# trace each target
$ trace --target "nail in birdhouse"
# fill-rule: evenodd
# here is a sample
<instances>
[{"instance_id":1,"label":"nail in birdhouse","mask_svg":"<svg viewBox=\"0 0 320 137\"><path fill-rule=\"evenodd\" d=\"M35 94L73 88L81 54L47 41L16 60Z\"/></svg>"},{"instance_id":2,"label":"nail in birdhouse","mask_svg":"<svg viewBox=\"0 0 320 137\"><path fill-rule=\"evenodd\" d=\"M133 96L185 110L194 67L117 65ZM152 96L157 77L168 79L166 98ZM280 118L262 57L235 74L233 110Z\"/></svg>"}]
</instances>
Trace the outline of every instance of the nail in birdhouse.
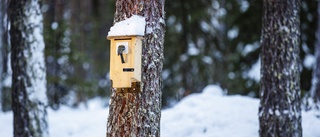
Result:
<instances>
[{"instance_id":1,"label":"nail in birdhouse","mask_svg":"<svg viewBox=\"0 0 320 137\"><path fill-rule=\"evenodd\" d=\"M126 88L133 88L134 83L141 82L141 68L142 44L142 40L144 35L145 25L145 18L140 16L135 15L121 22L116 23L110 30L107 37L111 41L110 48L110 78L112 82L112 87L121 89Z\"/></svg>"}]
</instances>

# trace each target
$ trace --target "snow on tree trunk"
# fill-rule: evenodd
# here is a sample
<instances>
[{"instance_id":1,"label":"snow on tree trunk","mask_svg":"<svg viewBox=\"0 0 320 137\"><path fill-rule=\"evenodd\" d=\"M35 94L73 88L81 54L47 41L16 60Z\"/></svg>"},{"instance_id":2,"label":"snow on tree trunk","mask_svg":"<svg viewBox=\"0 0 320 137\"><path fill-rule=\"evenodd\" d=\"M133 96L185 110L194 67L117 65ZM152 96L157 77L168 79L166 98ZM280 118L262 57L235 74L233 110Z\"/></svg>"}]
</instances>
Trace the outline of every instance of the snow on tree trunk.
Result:
<instances>
[{"instance_id":1,"label":"snow on tree trunk","mask_svg":"<svg viewBox=\"0 0 320 137\"><path fill-rule=\"evenodd\" d=\"M311 97L314 101L315 105L314 103L316 109L320 110L320 76L320 2L318 2L318 26L317 30L316 35L317 42L315 46L315 54L316 60L313 71L312 87L311 90Z\"/></svg>"},{"instance_id":2,"label":"snow on tree trunk","mask_svg":"<svg viewBox=\"0 0 320 137\"><path fill-rule=\"evenodd\" d=\"M162 78L161 74L163 66L163 62L164 58L163 53L163 48L165 27L164 16L164 0L137 0L129 2L125 0L116 0L116 11L114 21L118 22L134 15L140 15L146 17L146 28L145 30L146 34L143 41L142 58L142 88L140 93L116 93L114 88L111 89L112 95L111 95L108 121L107 126L107 137L129 137L154 136L159 137L160 135L161 100L161 94Z\"/></svg>"},{"instance_id":3,"label":"snow on tree trunk","mask_svg":"<svg viewBox=\"0 0 320 137\"><path fill-rule=\"evenodd\" d=\"M300 96L300 78L299 74L300 68L299 50L300 38L300 8L301 0L263 0L264 11L261 44L262 47L261 82L260 94L261 98L259 110L260 130L260 137L267 137L273 136L277 137L301 137L302 135L301 119Z\"/></svg>"},{"instance_id":4,"label":"snow on tree trunk","mask_svg":"<svg viewBox=\"0 0 320 137\"><path fill-rule=\"evenodd\" d=\"M47 123L47 115L45 107L47 103L46 92L46 78L44 56L44 42L42 34L43 30L42 19L42 15L38 0L9 0L8 13L11 24L10 33L11 47L11 62L13 71L12 82L12 106L14 117L14 137L26 137L30 136L37 137L43 137L48 136Z\"/></svg>"}]
</instances>

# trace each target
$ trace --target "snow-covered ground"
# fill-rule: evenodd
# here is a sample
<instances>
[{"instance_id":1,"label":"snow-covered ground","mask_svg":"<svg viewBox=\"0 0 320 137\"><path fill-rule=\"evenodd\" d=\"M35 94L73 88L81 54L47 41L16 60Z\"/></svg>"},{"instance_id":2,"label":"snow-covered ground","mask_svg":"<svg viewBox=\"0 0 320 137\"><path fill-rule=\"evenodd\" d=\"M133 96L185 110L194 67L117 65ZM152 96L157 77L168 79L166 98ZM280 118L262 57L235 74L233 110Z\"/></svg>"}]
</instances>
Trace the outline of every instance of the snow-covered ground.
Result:
<instances>
[{"instance_id":1,"label":"snow-covered ground","mask_svg":"<svg viewBox=\"0 0 320 137\"><path fill-rule=\"evenodd\" d=\"M223 95L223 92L220 87L211 85L204 89L203 93L189 95L173 107L162 111L161 128L161 137L258 137L259 124L258 119L258 110L259 100L244 96L237 95L229 96ZM105 137L106 124L108 113L108 108L104 108L103 104L109 100L94 99L89 102L87 108L81 107L78 109L71 109L63 106L59 111L48 110L49 120L49 131L52 137ZM315 117L314 112L311 111L302 113L303 137L320 137L320 132L319 128L320 124L320 120ZM0 112L0 137L12 137L12 112L4 113Z\"/></svg>"}]
</instances>

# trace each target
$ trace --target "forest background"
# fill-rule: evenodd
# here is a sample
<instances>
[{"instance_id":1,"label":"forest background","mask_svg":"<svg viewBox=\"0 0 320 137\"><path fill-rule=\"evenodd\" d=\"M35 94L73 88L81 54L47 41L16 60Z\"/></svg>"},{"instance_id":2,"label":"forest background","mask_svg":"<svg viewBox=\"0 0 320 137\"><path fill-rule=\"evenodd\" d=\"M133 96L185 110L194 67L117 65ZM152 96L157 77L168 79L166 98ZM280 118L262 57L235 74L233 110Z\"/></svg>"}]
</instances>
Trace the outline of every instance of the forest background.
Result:
<instances>
[{"instance_id":1,"label":"forest background","mask_svg":"<svg viewBox=\"0 0 320 137\"><path fill-rule=\"evenodd\" d=\"M162 100L163 108L171 106L189 94L202 91L205 86L211 84L216 84L227 90L227 94L240 94L258 98L260 76L252 76L250 72L259 64L260 44L262 13L262 0L176 0L172 1L167 0L165 5L166 17L166 28L164 48L165 59L163 73L163 87ZM72 0L43 0L41 5L44 17L45 56L47 69L47 92L50 107L57 110L62 105L77 107L80 103L85 102L92 98L99 97L107 98L110 94L109 65L109 41L105 39L109 29L113 24L115 5L114 0L88 0L84 1ZM303 63L314 59L314 49L316 41L315 34L317 26L317 1L311 0L302 0L301 17L301 49L300 56L302 61L301 78L301 89L303 95L308 95L311 86L313 63ZM10 66L10 46L7 29L9 25L6 14L7 0L1 0L1 34L2 40L0 44L1 74L0 90L2 111L7 111L11 110L10 92L12 72Z\"/></svg>"}]
</instances>

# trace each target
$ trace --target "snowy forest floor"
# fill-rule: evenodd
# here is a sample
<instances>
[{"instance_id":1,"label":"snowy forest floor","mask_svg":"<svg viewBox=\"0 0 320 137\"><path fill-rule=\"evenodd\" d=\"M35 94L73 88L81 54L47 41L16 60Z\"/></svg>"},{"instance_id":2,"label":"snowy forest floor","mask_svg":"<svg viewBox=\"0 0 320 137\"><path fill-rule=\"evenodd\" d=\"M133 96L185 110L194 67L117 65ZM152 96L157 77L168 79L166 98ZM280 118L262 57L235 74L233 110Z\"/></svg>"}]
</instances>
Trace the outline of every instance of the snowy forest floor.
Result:
<instances>
[{"instance_id":1,"label":"snowy forest floor","mask_svg":"<svg viewBox=\"0 0 320 137\"><path fill-rule=\"evenodd\" d=\"M192 94L188 96L171 108L166 109L162 111L161 126L161 137L258 137L259 124L258 117L258 112L259 100L244 96L236 95L229 96L223 95L223 92L220 87L211 85L206 87L202 93ZM108 108L102 106L109 100L103 100L98 98L89 101L86 108L83 106L77 109L75 109L64 107L57 111L49 109L48 111L49 127L50 136L55 137L105 137L107 116L108 116ZM320 137L320 131L318 128L320 125L320 118L316 118L314 111L302 112L303 137ZM0 113L0 137L12 137L13 130L12 121L13 121L12 112Z\"/></svg>"}]
</instances>

